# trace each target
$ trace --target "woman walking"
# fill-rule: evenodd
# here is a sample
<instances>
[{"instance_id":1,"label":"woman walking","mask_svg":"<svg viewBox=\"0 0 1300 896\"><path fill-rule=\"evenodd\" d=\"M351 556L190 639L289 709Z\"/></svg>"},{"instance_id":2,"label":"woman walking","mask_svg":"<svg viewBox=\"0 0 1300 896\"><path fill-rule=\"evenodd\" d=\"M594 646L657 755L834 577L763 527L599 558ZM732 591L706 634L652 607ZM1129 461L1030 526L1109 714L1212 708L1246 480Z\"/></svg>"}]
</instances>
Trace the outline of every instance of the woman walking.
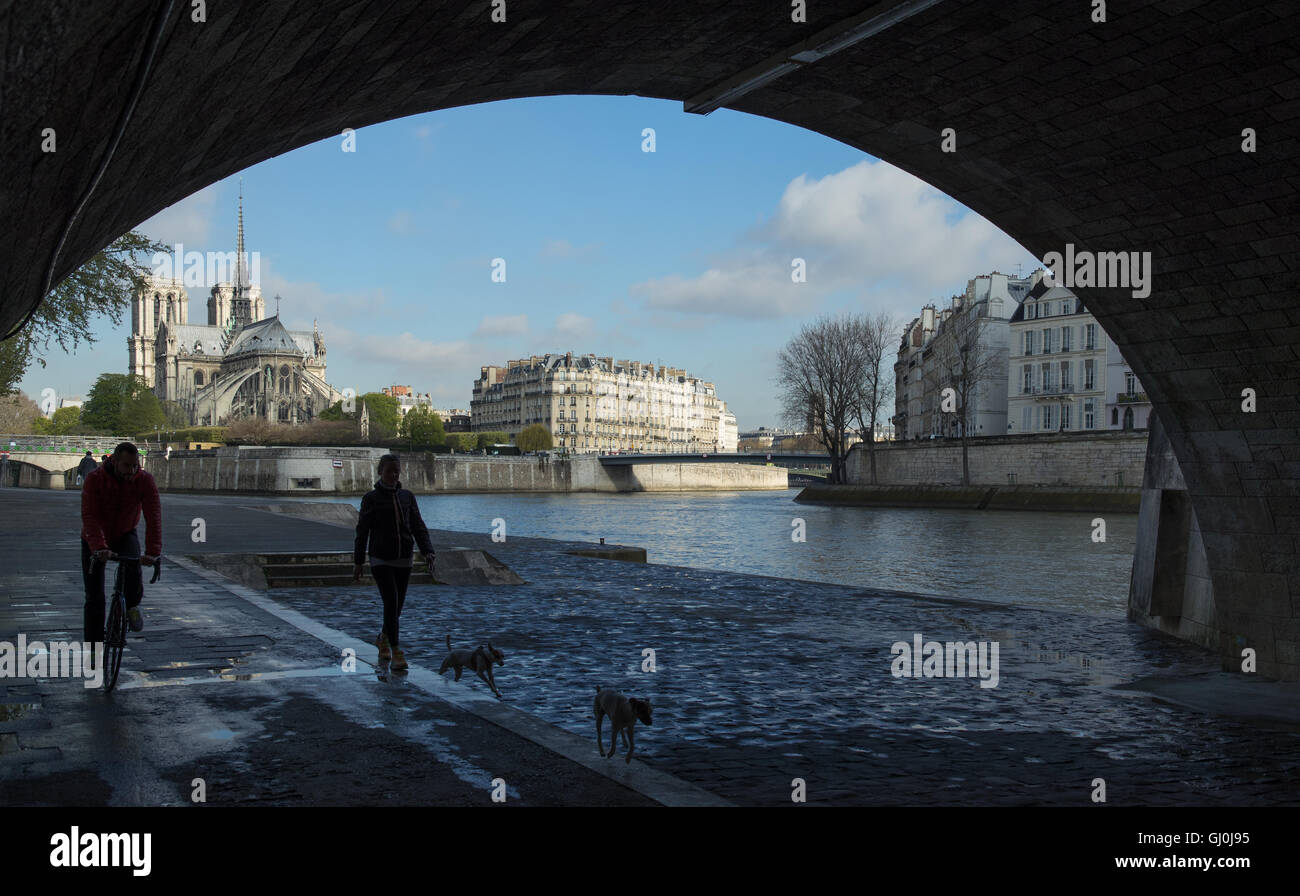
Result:
<instances>
[{"instance_id":1,"label":"woman walking","mask_svg":"<svg viewBox=\"0 0 1300 896\"><path fill-rule=\"evenodd\" d=\"M362 498L354 547L354 581L359 581L368 549L371 571L383 601L383 627L376 642L381 663L391 661L391 670L400 671L409 668L399 644L399 620L413 563L414 547L417 541L433 578L435 553L412 491L400 487L400 459L391 453L379 459L378 470L379 477L375 487Z\"/></svg>"}]
</instances>

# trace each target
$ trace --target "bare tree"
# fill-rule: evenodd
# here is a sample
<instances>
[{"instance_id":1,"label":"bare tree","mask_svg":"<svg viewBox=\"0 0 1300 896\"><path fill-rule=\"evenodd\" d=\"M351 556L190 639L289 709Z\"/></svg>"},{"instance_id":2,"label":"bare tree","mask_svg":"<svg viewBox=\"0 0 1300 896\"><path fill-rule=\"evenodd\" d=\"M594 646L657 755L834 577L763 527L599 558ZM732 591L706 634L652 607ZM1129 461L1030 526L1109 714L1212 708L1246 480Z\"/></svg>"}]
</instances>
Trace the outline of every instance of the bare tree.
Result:
<instances>
[{"instance_id":1,"label":"bare tree","mask_svg":"<svg viewBox=\"0 0 1300 896\"><path fill-rule=\"evenodd\" d=\"M896 346L901 325L894 317L886 312L879 312L874 315L853 318L851 324L855 333L854 337L861 345L866 355L864 368L852 406L852 411L868 452L871 485L877 483L875 444L876 428L883 414L887 417L894 416L886 410L892 407L895 390L893 361L889 356L890 349Z\"/></svg>"},{"instance_id":2,"label":"bare tree","mask_svg":"<svg viewBox=\"0 0 1300 896\"><path fill-rule=\"evenodd\" d=\"M824 317L806 327L780 351L777 381L785 419L793 425L805 424L830 455L831 471L828 483L837 484L845 481L844 459L846 452L846 439L855 399L858 394L867 362L867 353L857 337L857 330L851 318L834 319Z\"/></svg>"},{"instance_id":3,"label":"bare tree","mask_svg":"<svg viewBox=\"0 0 1300 896\"><path fill-rule=\"evenodd\" d=\"M984 324L988 319L979 313L986 306L978 305L972 310L959 308L941 324L927 352L932 358L926 365L927 399L940 415L946 415L948 425L944 435L956 435L961 438L963 470L962 481L965 486L970 484L969 461L969 440L974 429L979 399L985 388L999 377L1005 380L1007 357L982 338Z\"/></svg>"},{"instance_id":4,"label":"bare tree","mask_svg":"<svg viewBox=\"0 0 1300 896\"><path fill-rule=\"evenodd\" d=\"M0 433L11 434L27 434L33 432L33 422L41 416L40 407L24 392L18 391L8 395L0 396Z\"/></svg>"}]
</instances>

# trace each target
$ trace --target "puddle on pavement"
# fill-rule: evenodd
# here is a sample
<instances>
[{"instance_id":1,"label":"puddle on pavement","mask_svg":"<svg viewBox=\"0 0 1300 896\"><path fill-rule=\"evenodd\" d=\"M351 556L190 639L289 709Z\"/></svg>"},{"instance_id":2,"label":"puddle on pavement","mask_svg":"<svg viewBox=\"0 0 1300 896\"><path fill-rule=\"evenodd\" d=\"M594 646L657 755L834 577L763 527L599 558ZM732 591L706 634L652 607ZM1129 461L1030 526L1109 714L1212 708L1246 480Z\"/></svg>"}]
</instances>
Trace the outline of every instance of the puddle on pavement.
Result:
<instances>
[{"instance_id":1,"label":"puddle on pavement","mask_svg":"<svg viewBox=\"0 0 1300 896\"><path fill-rule=\"evenodd\" d=\"M356 673L346 673L337 665L302 669L242 673L228 672L212 675L185 677L162 677L154 678L147 672L138 672L133 680L118 685L118 689L179 686L231 681L247 681L264 680L268 681L297 678L324 677L339 677Z\"/></svg>"}]
</instances>

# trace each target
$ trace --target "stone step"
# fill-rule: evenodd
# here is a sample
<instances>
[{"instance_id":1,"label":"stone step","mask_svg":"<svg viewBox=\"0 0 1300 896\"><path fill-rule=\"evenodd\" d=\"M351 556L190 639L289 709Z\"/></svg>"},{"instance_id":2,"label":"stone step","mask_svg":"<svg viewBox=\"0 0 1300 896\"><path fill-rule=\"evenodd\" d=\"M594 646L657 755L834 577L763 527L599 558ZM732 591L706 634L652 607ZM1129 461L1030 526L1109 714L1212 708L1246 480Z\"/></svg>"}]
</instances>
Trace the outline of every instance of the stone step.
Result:
<instances>
[{"instance_id":1,"label":"stone step","mask_svg":"<svg viewBox=\"0 0 1300 896\"><path fill-rule=\"evenodd\" d=\"M364 564L361 580L355 583L352 578L353 554L346 552L309 552L262 554L210 554L190 555L192 559L249 587L258 589L298 587L335 588L348 587L375 587L368 562ZM436 554L435 576L439 583L453 585L522 584L524 580L488 552L473 550L443 550ZM433 584L422 558L417 554L411 573L410 584Z\"/></svg>"}]
</instances>

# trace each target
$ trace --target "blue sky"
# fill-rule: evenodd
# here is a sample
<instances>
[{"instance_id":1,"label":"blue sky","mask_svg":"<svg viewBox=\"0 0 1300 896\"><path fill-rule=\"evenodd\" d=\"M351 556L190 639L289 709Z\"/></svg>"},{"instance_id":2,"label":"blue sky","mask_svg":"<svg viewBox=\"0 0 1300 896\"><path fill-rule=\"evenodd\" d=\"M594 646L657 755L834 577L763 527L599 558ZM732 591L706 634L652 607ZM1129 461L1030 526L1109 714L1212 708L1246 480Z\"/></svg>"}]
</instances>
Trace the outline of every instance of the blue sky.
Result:
<instances>
[{"instance_id":1,"label":"blue sky","mask_svg":"<svg viewBox=\"0 0 1300 896\"><path fill-rule=\"evenodd\" d=\"M569 96L518 100L439 111L358 130L355 153L343 152L340 136L274 158L212 185L140 225L151 237L198 251L233 251L240 176L243 180L247 249L261 253L261 282L270 315L279 292L281 317L291 329L310 329L316 317L326 340L329 382L361 393L399 382L432 394L435 406L467 408L478 367L545 352L573 351L670 364L713 382L743 429L780 424L780 406L773 392L776 353L803 326L825 313L890 311L904 323L926 302L944 302L976 274L1035 267L1034 257L987 221L906 173L823 136L777 122L724 110L705 117L683 114L680 103L639 98ZM30 370L21 387L38 401L43 387L83 396L100 372L126 372L129 313L120 328L102 320L95 347ZM190 289L190 322L206 323L206 287ZM807 283L791 282L791 261L798 256L807 262ZM506 282L492 283L492 258L506 261ZM655 129L655 153L642 151L644 128Z\"/></svg>"}]
</instances>

